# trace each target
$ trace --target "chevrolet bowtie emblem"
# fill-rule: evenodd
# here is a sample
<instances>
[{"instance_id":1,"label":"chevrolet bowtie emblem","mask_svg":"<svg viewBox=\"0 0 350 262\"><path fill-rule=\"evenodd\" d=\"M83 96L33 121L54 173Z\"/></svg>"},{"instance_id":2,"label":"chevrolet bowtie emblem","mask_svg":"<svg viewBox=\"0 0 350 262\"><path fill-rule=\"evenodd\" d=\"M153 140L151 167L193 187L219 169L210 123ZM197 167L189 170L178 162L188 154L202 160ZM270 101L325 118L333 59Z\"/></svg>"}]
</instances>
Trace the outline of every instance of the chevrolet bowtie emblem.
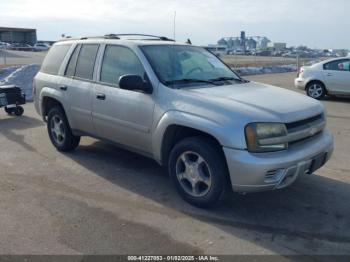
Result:
<instances>
[{"instance_id":1,"label":"chevrolet bowtie emblem","mask_svg":"<svg viewBox=\"0 0 350 262\"><path fill-rule=\"evenodd\" d=\"M311 128L309 132L311 136L315 135L317 132L318 131L317 128L313 127L315 128Z\"/></svg>"}]
</instances>

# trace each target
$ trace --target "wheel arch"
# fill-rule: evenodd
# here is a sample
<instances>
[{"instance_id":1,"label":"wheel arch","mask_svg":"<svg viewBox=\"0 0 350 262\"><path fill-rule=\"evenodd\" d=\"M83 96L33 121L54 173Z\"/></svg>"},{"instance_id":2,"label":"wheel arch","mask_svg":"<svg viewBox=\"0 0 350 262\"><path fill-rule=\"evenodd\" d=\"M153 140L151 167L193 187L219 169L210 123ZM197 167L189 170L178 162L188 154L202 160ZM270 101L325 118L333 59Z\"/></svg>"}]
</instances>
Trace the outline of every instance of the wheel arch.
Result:
<instances>
[{"instance_id":1,"label":"wheel arch","mask_svg":"<svg viewBox=\"0 0 350 262\"><path fill-rule=\"evenodd\" d=\"M63 111L66 116L66 113L63 105L57 98L49 96L44 96L43 98L42 96L41 110L44 121L47 121L47 116L51 108L56 107L54 106L60 107Z\"/></svg>"},{"instance_id":2,"label":"wheel arch","mask_svg":"<svg viewBox=\"0 0 350 262\"><path fill-rule=\"evenodd\" d=\"M166 112L155 124L153 128L152 141L153 158L161 164L166 163L165 159L169 149L174 142L173 139L178 138L176 141L180 138L191 136L204 136L210 138L222 148L222 145L229 144L229 139L226 135L227 130L219 123L203 117L189 113L174 110Z\"/></svg>"},{"instance_id":3,"label":"wheel arch","mask_svg":"<svg viewBox=\"0 0 350 262\"><path fill-rule=\"evenodd\" d=\"M317 79L313 79L309 80L305 86L305 91L309 85L313 83L317 83L321 84L324 88L327 94L328 91L326 85L323 80Z\"/></svg>"},{"instance_id":4,"label":"wheel arch","mask_svg":"<svg viewBox=\"0 0 350 262\"><path fill-rule=\"evenodd\" d=\"M225 157L222 148L221 144L218 139L214 136L204 131L194 128L183 125L177 124L170 124L166 129L164 133L161 145L161 164L166 167L171 150L175 145L175 144L182 140L186 138L193 137L203 137L207 139L221 152L223 157Z\"/></svg>"},{"instance_id":5,"label":"wheel arch","mask_svg":"<svg viewBox=\"0 0 350 262\"><path fill-rule=\"evenodd\" d=\"M65 111L63 100L64 102L64 97L62 93L55 89L50 87L45 86L41 89L38 101L38 108L43 119L45 122L48 112L49 108L53 108L51 106L57 105L61 107L65 114L66 114L66 109Z\"/></svg>"}]
</instances>

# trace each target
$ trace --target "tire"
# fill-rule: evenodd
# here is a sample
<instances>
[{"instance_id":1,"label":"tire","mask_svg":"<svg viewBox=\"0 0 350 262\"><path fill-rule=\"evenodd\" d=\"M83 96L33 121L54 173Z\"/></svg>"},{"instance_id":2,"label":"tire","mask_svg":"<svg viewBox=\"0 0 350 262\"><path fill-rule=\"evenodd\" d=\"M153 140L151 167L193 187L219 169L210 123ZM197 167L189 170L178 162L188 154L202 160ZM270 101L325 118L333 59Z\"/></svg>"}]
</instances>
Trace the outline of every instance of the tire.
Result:
<instances>
[{"instance_id":1,"label":"tire","mask_svg":"<svg viewBox=\"0 0 350 262\"><path fill-rule=\"evenodd\" d=\"M184 200L195 206L203 208L212 207L222 200L229 182L225 160L220 150L216 144L207 139L200 137L193 137L191 138L187 138L177 143L171 151L168 163L168 170L170 177L179 193Z\"/></svg>"},{"instance_id":2,"label":"tire","mask_svg":"<svg viewBox=\"0 0 350 262\"><path fill-rule=\"evenodd\" d=\"M15 115L18 116L22 116L24 112L24 110L22 106L17 106L14 110Z\"/></svg>"},{"instance_id":3,"label":"tire","mask_svg":"<svg viewBox=\"0 0 350 262\"><path fill-rule=\"evenodd\" d=\"M58 150L64 152L71 151L77 148L79 144L80 140L80 136L74 136L72 132L64 112L61 107L54 107L49 111L48 115L47 128L50 139L52 143L56 148Z\"/></svg>"},{"instance_id":4,"label":"tire","mask_svg":"<svg viewBox=\"0 0 350 262\"><path fill-rule=\"evenodd\" d=\"M313 98L319 100L325 97L326 94L326 90L324 84L320 82L315 81L309 83L306 88L306 93L308 96Z\"/></svg>"},{"instance_id":5,"label":"tire","mask_svg":"<svg viewBox=\"0 0 350 262\"><path fill-rule=\"evenodd\" d=\"M4 109L5 111L8 115L12 115L14 113L14 109L13 108L9 108L5 107Z\"/></svg>"}]
</instances>

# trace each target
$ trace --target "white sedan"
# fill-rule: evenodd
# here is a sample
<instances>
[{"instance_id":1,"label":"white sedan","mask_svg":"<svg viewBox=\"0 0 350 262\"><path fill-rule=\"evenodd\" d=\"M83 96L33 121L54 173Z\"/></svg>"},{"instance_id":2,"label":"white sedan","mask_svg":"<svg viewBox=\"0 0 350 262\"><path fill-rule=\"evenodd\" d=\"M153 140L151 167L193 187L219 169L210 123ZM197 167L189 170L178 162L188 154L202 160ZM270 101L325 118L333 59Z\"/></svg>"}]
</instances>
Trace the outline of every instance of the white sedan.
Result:
<instances>
[{"instance_id":1,"label":"white sedan","mask_svg":"<svg viewBox=\"0 0 350 262\"><path fill-rule=\"evenodd\" d=\"M295 87L305 90L307 95L313 98L317 99L321 99L327 95L350 95L350 57L345 58L340 58L332 59L320 62L311 66L305 66L301 68L298 74L298 78L295 79Z\"/></svg>"},{"instance_id":2,"label":"white sedan","mask_svg":"<svg viewBox=\"0 0 350 262\"><path fill-rule=\"evenodd\" d=\"M50 49L50 46L44 43L38 43L34 45L34 49L37 51L46 51Z\"/></svg>"}]
</instances>

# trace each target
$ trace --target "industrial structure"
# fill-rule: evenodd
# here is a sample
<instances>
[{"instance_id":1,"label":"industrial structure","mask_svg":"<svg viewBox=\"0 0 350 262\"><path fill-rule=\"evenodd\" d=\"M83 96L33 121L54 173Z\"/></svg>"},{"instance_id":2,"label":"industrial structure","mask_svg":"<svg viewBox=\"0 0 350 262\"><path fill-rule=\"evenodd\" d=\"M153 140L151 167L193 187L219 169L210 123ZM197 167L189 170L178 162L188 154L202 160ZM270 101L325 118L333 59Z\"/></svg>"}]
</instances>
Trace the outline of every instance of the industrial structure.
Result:
<instances>
[{"instance_id":1,"label":"industrial structure","mask_svg":"<svg viewBox=\"0 0 350 262\"><path fill-rule=\"evenodd\" d=\"M37 34L36 29L20 28L19 28L0 27L0 41L2 42L11 43L9 44L17 43L33 45L37 42Z\"/></svg>"},{"instance_id":2,"label":"industrial structure","mask_svg":"<svg viewBox=\"0 0 350 262\"><path fill-rule=\"evenodd\" d=\"M274 51L281 51L286 49L287 47L286 43L274 42L270 42L267 47L270 49L272 49Z\"/></svg>"},{"instance_id":3,"label":"industrial structure","mask_svg":"<svg viewBox=\"0 0 350 262\"><path fill-rule=\"evenodd\" d=\"M242 53L244 54L250 51L263 51L268 50L275 51L287 48L285 43L274 43L270 41L267 37L263 36L251 36L247 37L245 31L242 31L240 37L223 37L217 42L217 46L224 47L225 45L227 53Z\"/></svg>"}]
</instances>

